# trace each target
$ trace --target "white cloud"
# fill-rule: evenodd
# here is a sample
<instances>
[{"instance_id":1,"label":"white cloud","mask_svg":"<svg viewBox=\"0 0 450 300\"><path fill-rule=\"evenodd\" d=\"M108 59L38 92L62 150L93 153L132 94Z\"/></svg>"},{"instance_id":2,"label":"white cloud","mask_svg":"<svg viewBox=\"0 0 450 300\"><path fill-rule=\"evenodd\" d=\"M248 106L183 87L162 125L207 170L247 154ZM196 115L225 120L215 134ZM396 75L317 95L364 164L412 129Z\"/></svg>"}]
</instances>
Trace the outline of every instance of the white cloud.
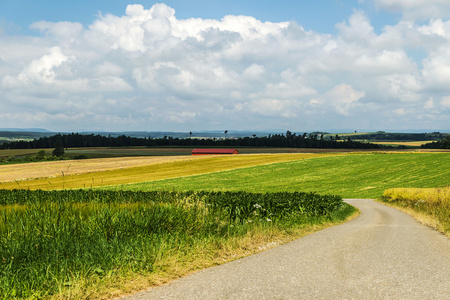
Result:
<instances>
[{"instance_id":1,"label":"white cloud","mask_svg":"<svg viewBox=\"0 0 450 300\"><path fill-rule=\"evenodd\" d=\"M345 84L339 84L329 91L324 95L324 102L330 104L334 107L336 112L340 114L346 116L350 116L351 110L355 108L358 104L358 100L366 95L364 91L357 91L353 89L351 85Z\"/></svg>"},{"instance_id":2,"label":"white cloud","mask_svg":"<svg viewBox=\"0 0 450 300\"><path fill-rule=\"evenodd\" d=\"M425 103L424 108L427 109L433 109L434 107L434 102L433 98L429 97L431 98Z\"/></svg>"},{"instance_id":3,"label":"white cloud","mask_svg":"<svg viewBox=\"0 0 450 300\"><path fill-rule=\"evenodd\" d=\"M250 16L226 16L220 20L194 18L177 20L174 9L164 4L156 4L147 10L141 5L129 5L123 16L101 15L89 26L68 22L53 23L42 21L31 25L43 34L38 37L14 37L0 34L0 100L3 107L0 127L9 127L23 119L33 127L41 126L56 130L75 130L81 127L108 130L174 130L219 129L264 129L279 128L302 130L351 126L356 122L362 126L379 128L381 120L388 120L390 126L421 126L427 122L415 121L408 114L419 114L425 107L429 116L422 118L437 120L434 126L443 127L447 120L438 108L447 107L447 99L441 96L449 93L450 69L450 21L434 19L419 25L411 20L384 27L381 33L376 33L366 12L355 10L347 21L337 24L335 35L307 31L295 22L265 23ZM405 10L419 9L420 0L414 5L396 0L394 6L380 0L376 2L379 8ZM413 54L419 50L424 57L419 60ZM445 5L434 0L432 5Z\"/></svg>"},{"instance_id":4,"label":"white cloud","mask_svg":"<svg viewBox=\"0 0 450 300\"><path fill-rule=\"evenodd\" d=\"M450 96L446 96L448 97L443 97L440 103L441 107L445 108L446 109L450 109Z\"/></svg>"},{"instance_id":5,"label":"white cloud","mask_svg":"<svg viewBox=\"0 0 450 300\"><path fill-rule=\"evenodd\" d=\"M276 99L263 99L259 100L252 101L250 105L250 111L262 115L262 116L273 117L293 118L296 117L297 103L293 101L284 101Z\"/></svg>"},{"instance_id":6,"label":"white cloud","mask_svg":"<svg viewBox=\"0 0 450 300\"><path fill-rule=\"evenodd\" d=\"M58 67L63 63L70 59L62 53L60 47L56 46L51 48L48 54L43 56L39 59L33 60L27 68L23 72L19 74L18 79L25 82L30 81L37 81L43 83L51 83L55 81L56 74L54 69Z\"/></svg>"}]
</instances>

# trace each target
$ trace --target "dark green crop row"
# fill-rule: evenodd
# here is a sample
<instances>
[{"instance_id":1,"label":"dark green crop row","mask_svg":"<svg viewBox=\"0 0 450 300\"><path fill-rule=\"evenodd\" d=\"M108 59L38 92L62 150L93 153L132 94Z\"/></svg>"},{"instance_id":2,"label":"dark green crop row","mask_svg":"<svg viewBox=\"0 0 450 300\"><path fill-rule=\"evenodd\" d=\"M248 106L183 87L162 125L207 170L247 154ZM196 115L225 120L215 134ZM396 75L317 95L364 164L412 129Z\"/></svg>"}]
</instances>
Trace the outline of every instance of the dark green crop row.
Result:
<instances>
[{"instance_id":1,"label":"dark green crop row","mask_svg":"<svg viewBox=\"0 0 450 300\"><path fill-rule=\"evenodd\" d=\"M10 205L14 204L25 205L47 202L62 203L97 203L108 204L141 203L173 203L190 196L195 195L201 198L203 202L218 210L227 212L231 221L239 221L247 218L256 210L265 217L274 218L282 218L293 213L300 213L312 216L322 216L334 212L342 203L342 197L334 195L320 195L316 193L288 192L266 193L234 192L194 192L190 191L184 192L153 191L147 192L113 191L85 190L66 190L60 191L0 190L0 205Z\"/></svg>"}]
</instances>

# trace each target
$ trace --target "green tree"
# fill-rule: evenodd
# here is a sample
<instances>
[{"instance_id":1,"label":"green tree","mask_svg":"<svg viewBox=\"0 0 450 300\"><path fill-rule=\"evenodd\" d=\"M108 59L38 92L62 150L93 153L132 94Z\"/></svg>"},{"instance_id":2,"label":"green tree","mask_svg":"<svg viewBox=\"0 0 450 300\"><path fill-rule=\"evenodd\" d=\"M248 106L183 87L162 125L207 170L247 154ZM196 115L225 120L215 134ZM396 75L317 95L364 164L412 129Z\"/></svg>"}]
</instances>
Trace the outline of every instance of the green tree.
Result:
<instances>
[{"instance_id":1,"label":"green tree","mask_svg":"<svg viewBox=\"0 0 450 300\"><path fill-rule=\"evenodd\" d=\"M64 147L61 141L59 140L58 139L55 143L55 148L52 152L53 156L61 157L63 156L65 151L64 152Z\"/></svg>"},{"instance_id":2,"label":"green tree","mask_svg":"<svg viewBox=\"0 0 450 300\"><path fill-rule=\"evenodd\" d=\"M40 150L39 152L38 150L37 157L37 158L41 160L45 158L45 150Z\"/></svg>"}]
</instances>

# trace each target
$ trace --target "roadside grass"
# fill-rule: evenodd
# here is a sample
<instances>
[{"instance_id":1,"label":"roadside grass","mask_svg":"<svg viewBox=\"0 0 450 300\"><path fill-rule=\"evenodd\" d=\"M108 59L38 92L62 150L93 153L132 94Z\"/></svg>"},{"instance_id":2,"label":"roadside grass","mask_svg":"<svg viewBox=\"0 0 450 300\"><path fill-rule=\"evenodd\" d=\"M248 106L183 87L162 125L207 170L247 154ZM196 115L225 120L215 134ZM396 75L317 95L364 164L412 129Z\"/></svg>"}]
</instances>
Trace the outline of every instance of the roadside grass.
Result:
<instances>
[{"instance_id":1,"label":"roadside grass","mask_svg":"<svg viewBox=\"0 0 450 300\"><path fill-rule=\"evenodd\" d=\"M46 190L57 189L87 188L105 186L118 185L170 178L183 177L199 174L205 174L243 168L260 165L272 164L289 161L329 156L338 154L318 154L296 153L294 154L260 154L229 156L198 156L194 157L190 156L176 161L170 161L171 157L164 163L156 163L131 167L90 173L77 174L66 176L67 171L72 169L75 162L67 162L61 166L58 177L44 178L32 180L13 181L0 183L0 189L42 189ZM46 165L35 165L39 169L44 169ZM24 170L27 170L26 165Z\"/></svg>"},{"instance_id":2,"label":"roadside grass","mask_svg":"<svg viewBox=\"0 0 450 300\"><path fill-rule=\"evenodd\" d=\"M439 188L395 188L386 190L383 194L381 201L400 209L410 214L422 223L439 231L450 237L450 186Z\"/></svg>"},{"instance_id":3,"label":"roadside grass","mask_svg":"<svg viewBox=\"0 0 450 300\"><path fill-rule=\"evenodd\" d=\"M226 193L120 192L83 190L46 192L40 191L17 190L13 191L0 191L0 203L9 205L0 207L0 299L107 299L160 284L203 268L227 262L274 247L318 230L341 223L356 215L356 209L342 202L340 196L323 196L315 194L287 193L274 194Z\"/></svg>"},{"instance_id":4,"label":"roadside grass","mask_svg":"<svg viewBox=\"0 0 450 300\"><path fill-rule=\"evenodd\" d=\"M408 187L425 188L440 187L448 185L450 180L450 153L372 153L368 154L354 154L334 156L322 156L308 159L247 168L179 178L116 186L107 188L126 190L194 190L217 191L238 191L242 190L256 192L299 191L308 192L317 192L323 194L338 194L345 198L380 198L386 189L398 187Z\"/></svg>"}]
</instances>

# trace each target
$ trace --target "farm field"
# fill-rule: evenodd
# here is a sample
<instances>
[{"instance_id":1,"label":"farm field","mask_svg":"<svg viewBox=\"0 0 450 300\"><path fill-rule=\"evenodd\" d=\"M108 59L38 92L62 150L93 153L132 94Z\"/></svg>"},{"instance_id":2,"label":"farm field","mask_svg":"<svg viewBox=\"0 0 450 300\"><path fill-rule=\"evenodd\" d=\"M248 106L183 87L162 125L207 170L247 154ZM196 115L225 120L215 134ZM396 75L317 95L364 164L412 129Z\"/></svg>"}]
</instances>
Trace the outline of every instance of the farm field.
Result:
<instances>
[{"instance_id":1,"label":"farm field","mask_svg":"<svg viewBox=\"0 0 450 300\"><path fill-rule=\"evenodd\" d=\"M374 144L384 145L397 146L404 146L412 148L420 148L421 145L433 142L434 141L429 140L427 141L413 141L403 142L397 141L391 142L385 141L387 142L371 142Z\"/></svg>"},{"instance_id":2,"label":"farm field","mask_svg":"<svg viewBox=\"0 0 450 300\"><path fill-rule=\"evenodd\" d=\"M17 298L19 290L23 298L106 298L119 295L140 287L155 285L199 269L228 261L272 247L314 231L342 222L354 211L346 210L334 215L304 217L305 206L300 206L300 216L271 224L279 218L255 199L274 196L288 199L298 192L315 192L309 196L317 200L322 195L341 198L379 198L387 188L432 188L448 186L450 179L450 153L394 152L358 152L353 153L328 153L260 154L228 156L208 156L138 157L48 162L0 166L0 174L12 174L20 171L29 180L17 181L17 173L0 184L0 189L27 189L18 191L4 191L0 215L4 223L0 225L0 238L13 259L4 259L2 267L9 272L16 269L22 281L11 281L5 276L0 284L9 288L3 298ZM144 228L156 216L165 220L166 227L177 232L160 238L151 234L152 240L145 239L146 232L140 233L138 241L127 234L136 226ZM43 192L32 189L89 188L93 186L107 191L88 190ZM42 229L29 235L14 224ZM219 203L217 213L225 213L219 217L203 203ZM96 241L95 252L80 252L88 246L79 246ZM50 273L45 271L46 261L61 266ZM7 237L21 232L25 236L15 238L13 243L6 245ZM51 178L32 179L43 175L42 170L52 169ZM195 227L201 230L202 234L183 235ZM70 236L80 238L80 245L74 248ZM35 262L35 266L20 263L21 258ZM216 194L225 196L218 202L212 202ZM289 215L297 210L288 209L284 214ZM137 245L143 249L142 253L135 252ZM186 230L184 219L191 223ZM125 269L116 264L124 261ZM210 222L220 220L215 226ZM54 244L52 237L57 237Z\"/></svg>"},{"instance_id":3,"label":"farm field","mask_svg":"<svg viewBox=\"0 0 450 300\"><path fill-rule=\"evenodd\" d=\"M5 299L84 299L111 298L136 289L158 284L199 269L229 261L267 249L320 229L341 223L355 213L355 209L343 202L340 196L305 193L276 193L264 194L241 192L236 193L180 192L138 192L79 190L47 191L0 190L0 298Z\"/></svg>"},{"instance_id":4,"label":"farm field","mask_svg":"<svg viewBox=\"0 0 450 300\"><path fill-rule=\"evenodd\" d=\"M106 159L81 160L0 166L0 188L7 189L23 188L28 189L52 189L101 187L109 189L136 190L190 190L267 192L282 191L311 191L325 193L338 194L346 198L380 198L385 189L407 187L428 188L445 186L450 183L450 152L395 152L379 153L362 152L347 154L342 153L314 154L263 154L228 156L203 156L112 158Z\"/></svg>"},{"instance_id":5,"label":"farm field","mask_svg":"<svg viewBox=\"0 0 450 300\"><path fill-rule=\"evenodd\" d=\"M130 190L192 190L237 191L242 190L264 192L287 191L313 191L321 193L337 194L347 198L380 198L386 189L397 187L408 187L427 188L445 186L450 184L450 153L413 153L372 153L314 157L310 159L279 163L271 165L251 167L244 169L194 176L118 186L117 189Z\"/></svg>"},{"instance_id":6,"label":"farm field","mask_svg":"<svg viewBox=\"0 0 450 300\"><path fill-rule=\"evenodd\" d=\"M271 164L275 163L338 154L321 154L295 153L293 154L264 154L229 156L187 156L120 158L81 160L35 163L19 165L8 165L0 166L0 189L13 189L17 188L32 189L53 189L76 188L85 188L112 185L117 185L193 175L198 174L217 172L239 168L244 168L257 165Z\"/></svg>"},{"instance_id":7,"label":"farm field","mask_svg":"<svg viewBox=\"0 0 450 300\"><path fill-rule=\"evenodd\" d=\"M82 160L70 160L43 162L20 164L0 165L0 182L28 180L38 178L45 178L61 176L63 172L66 175L80 174L103 171L158 164L168 162L174 162L182 160L192 160L199 159L202 157L180 156L165 156L161 157L149 156L144 157L131 157L105 158Z\"/></svg>"}]
</instances>

